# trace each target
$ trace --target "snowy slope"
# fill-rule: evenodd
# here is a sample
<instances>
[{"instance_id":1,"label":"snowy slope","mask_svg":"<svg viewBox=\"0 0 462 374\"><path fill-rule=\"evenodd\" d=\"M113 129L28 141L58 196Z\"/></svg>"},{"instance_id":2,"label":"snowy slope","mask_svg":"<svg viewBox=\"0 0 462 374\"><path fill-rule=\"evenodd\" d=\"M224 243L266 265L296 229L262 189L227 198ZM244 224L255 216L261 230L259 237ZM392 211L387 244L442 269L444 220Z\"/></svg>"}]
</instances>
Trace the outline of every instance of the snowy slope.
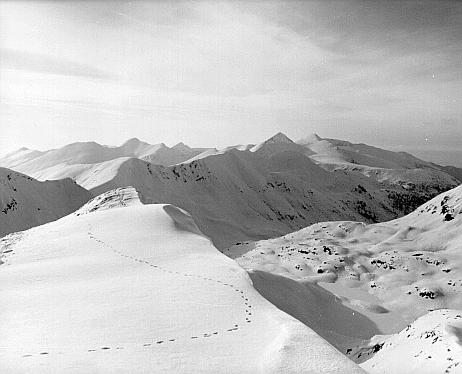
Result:
<instances>
[{"instance_id":1,"label":"snowy slope","mask_svg":"<svg viewBox=\"0 0 462 374\"><path fill-rule=\"evenodd\" d=\"M2 249L8 248L4 265L0 266L0 298L2 302L0 332L0 362L4 373L198 373L362 373L361 369L306 326L274 307L255 290L246 272L232 260L221 254L200 233L194 222L187 213L171 205L142 205L135 200L136 192L130 188L116 191L91 202L76 213L55 222L24 232L22 236L10 235L0 243Z\"/></svg>"},{"instance_id":2,"label":"snowy slope","mask_svg":"<svg viewBox=\"0 0 462 374\"><path fill-rule=\"evenodd\" d=\"M4 168L0 168L0 237L12 232L24 230L62 217L76 210L90 199L90 193L69 179L54 181L40 182L23 174Z\"/></svg>"},{"instance_id":3,"label":"snowy slope","mask_svg":"<svg viewBox=\"0 0 462 374\"><path fill-rule=\"evenodd\" d=\"M405 152L395 152L382 149L364 144L356 144L346 141L320 137L316 134L313 134L296 142L313 152L312 159L324 164L349 164L392 169L409 169L427 167L436 167L432 163L421 160Z\"/></svg>"},{"instance_id":4,"label":"snowy slope","mask_svg":"<svg viewBox=\"0 0 462 374\"><path fill-rule=\"evenodd\" d=\"M183 143L179 143L174 146L170 148L163 144L156 151L149 154L143 157L137 157L154 164L167 166L170 165L174 165L183 162L203 152L201 150L193 149L189 147Z\"/></svg>"},{"instance_id":5,"label":"snowy slope","mask_svg":"<svg viewBox=\"0 0 462 374\"><path fill-rule=\"evenodd\" d=\"M363 223L339 221L319 223L279 238L233 246L224 253L236 258L240 265L251 271L263 271L287 277L300 282L316 283L343 298L345 305L363 314L375 322L382 333L388 334L398 332L407 324L431 310L441 308L462 310L462 185L436 197L409 215L389 222L367 225Z\"/></svg>"},{"instance_id":6,"label":"snowy slope","mask_svg":"<svg viewBox=\"0 0 462 374\"><path fill-rule=\"evenodd\" d=\"M136 158L143 159L156 164L169 165L184 161L200 153L203 149L192 149L181 143L171 148L162 143L154 145L133 138L118 147L105 146L94 142L83 142L73 143L60 148L42 152L29 150L24 148L0 158L0 166L7 167L31 176L40 180L70 178L76 180L79 184L88 189L106 181L88 181L96 170L110 168L114 171L114 166L118 166L129 158Z\"/></svg>"},{"instance_id":7,"label":"snowy slope","mask_svg":"<svg viewBox=\"0 0 462 374\"><path fill-rule=\"evenodd\" d=\"M460 183L456 177L459 170L447 169L437 165L423 161L403 152L392 152L361 144L354 144L344 141L332 139L323 139L315 134L295 143L283 133L277 134L257 145L248 144L231 146L221 149L191 148L181 142L170 148L163 144L151 145L135 138L129 140L119 147L110 147L91 142L70 144L62 148L43 152L21 149L0 159L0 166L8 167L41 180L71 178L86 189L93 190L115 178L119 169L130 158L137 158L158 165L166 166L192 162L215 157L222 159L224 154L240 152L244 154L251 153L256 158L269 160L281 153L299 154L310 158L328 171L336 170L340 174L362 185L363 177L379 183L382 195L388 195L384 210L389 210L385 218L383 212L374 217L377 209L373 207L371 213L364 210L372 203L366 201L352 208L361 213L366 220L379 220L390 219L409 212L438 193L456 186ZM336 219L359 219L342 215ZM350 205L357 205L356 201L350 201ZM306 170L312 170L311 165Z\"/></svg>"},{"instance_id":8,"label":"snowy slope","mask_svg":"<svg viewBox=\"0 0 462 374\"><path fill-rule=\"evenodd\" d=\"M258 154L264 156L270 156L280 152L288 151L297 152L303 154L311 154L311 153L299 145L294 142L283 133L280 132L261 143L251 148L250 147L250 151Z\"/></svg>"},{"instance_id":9,"label":"snowy slope","mask_svg":"<svg viewBox=\"0 0 462 374\"><path fill-rule=\"evenodd\" d=\"M360 366L372 374L391 374L414 373L430 374L439 373L449 373L453 374L462 373L462 311L441 309L429 313L415 321L398 334L383 338L376 337L371 346L355 353L355 355L372 356Z\"/></svg>"},{"instance_id":10,"label":"snowy slope","mask_svg":"<svg viewBox=\"0 0 462 374\"><path fill-rule=\"evenodd\" d=\"M203 232L214 240L215 245L222 248L243 240L253 240L277 236L301 228L318 221L341 219L380 221L394 218L400 214L400 210L394 208L394 200L389 197L390 192L383 189L382 185L362 175L358 175L353 178L343 172L330 172L313 163L308 157L298 152L288 151L277 152L270 156L263 156L258 152L244 152L233 150L228 152L179 165L168 167L157 166L135 159L129 159L121 165L113 179L91 190L96 195L115 188L131 185L140 193L143 203L170 203L189 211L193 216Z\"/></svg>"},{"instance_id":11,"label":"snowy slope","mask_svg":"<svg viewBox=\"0 0 462 374\"><path fill-rule=\"evenodd\" d=\"M278 134L257 145L232 146L221 150L203 150L191 148L180 142L170 149L163 144L153 146L135 139L130 140L120 147L107 147L92 143L77 143L30 158L29 151L23 150L4 159L0 162L14 162L17 168L27 170L40 179L49 179L70 177L96 195L117 187L134 186L140 193L144 203L170 203L187 210L194 216L203 232L213 239L214 243L221 248L246 240L255 240L278 236L301 228L318 221L337 220L357 220L369 222L386 221L405 214L437 194L458 184L457 180L441 171L428 168L422 169L389 169L361 166L362 170L348 169L329 170L324 163L317 165L312 159L315 155L306 145L327 141L315 136L298 145L282 133ZM389 159L402 157L392 152L377 150L383 159ZM182 158L188 160L182 164L166 167L156 166L151 163L167 164L181 162ZM18 163L22 154L26 155L23 163Z\"/></svg>"},{"instance_id":12,"label":"snowy slope","mask_svg":"<svg viewBox=\"0 0 462 374\"><path fill-rule=\"evenodd\" d=\"M361 173L380 182L403 186L408 189L439 193L451 186L453 187L462 181L459 175L462 170L455 168L447 168L430 162L424 161L406 152L394 152L363 144L356 144L346 141L327 138L322 138L314 134L296 142L310 152L310 158L320 165L329 170L343 170L350 173Z\"/></svg>"},{"instance_id":13,"label":"snowy slope","mask_svg":"<svg viewBox=\"0 0 462 374\"><path fill-rule=\"evenodd\" d=\"M306 149L292 141L283 134L279 134L248 150L230 149L219 154L211 151L211 155L179 165L164 167L153 165L138 159L124 159L122 163L101 164L91 170L81 182L96 195L115 188L131 185L138 190L144 203L170 203L187 210L193 215L202 231L211 238L218 247L222 248L244 240L255 240L277 236L296 230L318 221L345 219L372 222L390 220L434 196L435 191L409 191L403 187L381 183L360 173L351 174L344 171L328 171L317 165L308 157ZM456 185L456 181L452 180L443 186L447 188Z\"/></svg>"}]
</instances>

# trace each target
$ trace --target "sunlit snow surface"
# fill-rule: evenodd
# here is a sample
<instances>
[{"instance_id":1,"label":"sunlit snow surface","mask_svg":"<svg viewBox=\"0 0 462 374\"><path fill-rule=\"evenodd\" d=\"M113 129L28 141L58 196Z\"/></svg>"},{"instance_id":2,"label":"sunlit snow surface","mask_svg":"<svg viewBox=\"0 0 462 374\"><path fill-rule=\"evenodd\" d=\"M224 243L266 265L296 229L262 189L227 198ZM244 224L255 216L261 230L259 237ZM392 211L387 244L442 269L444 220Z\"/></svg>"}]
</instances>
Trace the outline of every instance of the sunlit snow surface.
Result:
<instances>
[{"instance_id":1,"label":"sunlit snow surface","mask_svg":"<svg viewBox=\"0 0 462 374\"><path fill-rule=\"evenodd\" d=\"M155 373L161 372L182 373L253 373L260 372L299 373L361 373L362 369L333 348L309 328L276 308L256 292L246 272L232 260L219 253L206 238L198 234L197 228L187 213L171 205L143 205L134 203L115 205L109 194L106 201L112 205L112 209L94 209L87 207L58 221L4 238L1 243L5 263L0 266L0 298L2 302L0 332L0 364L2 373ZM115 194L127 193L133 197L133 190L128 189Z\"/></svg>"},{"instance_id":2,"label":"sunlit snow surface","mask_svg":"<svg viewBox=\"0 0 462 374\"><path fill-rule=\"evenodd\" d=\"M462 185L436 197L405 217L388 222L370 225L357 222L329 222L319 223L279 238L235 245L226 252L250 272L265 272L276 276L289 278L305 288L304 292L293 293L286 299L275 296L271 286L261 286L262 291L274 304L312 327L351 358L359 362L369 359L362 366L372 373L462 373L462 367L462 228ZM297 304L297 299L307 299L307 295L321 292L316 289L319 285L337 295L345 306L355 311L356 318L346 324L350 329L336 327L329 332L325 320L305 315L306 311L314 308L308 304L305 311L298 310L287 303ZM346 314L332 298L326 312L319 311L325 319L333 321ZM380 333L376 334L369 324L363 322L362 326L354 326L365 317L374 322ZM369 342L359 343L367 335L393 334L389 337L377 336Z\"/></svg>"}]
</instances>

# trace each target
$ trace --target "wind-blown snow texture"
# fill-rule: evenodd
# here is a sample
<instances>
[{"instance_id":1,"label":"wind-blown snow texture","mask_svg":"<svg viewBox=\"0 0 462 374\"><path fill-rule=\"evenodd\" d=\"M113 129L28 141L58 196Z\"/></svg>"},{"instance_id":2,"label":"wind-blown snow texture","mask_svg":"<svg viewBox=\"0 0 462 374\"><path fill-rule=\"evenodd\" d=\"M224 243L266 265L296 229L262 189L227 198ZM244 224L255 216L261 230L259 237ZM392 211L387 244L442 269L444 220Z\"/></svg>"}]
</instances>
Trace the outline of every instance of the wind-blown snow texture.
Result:
<instances>
[{"instance_id":1,"label":"wind-blown snow texture","mask_svg":"<svg viewBox=\"0 0 462 374\"><path fill-rule=\"evenodd\" d=\"M102 196L77 212L58 221L24 232L22 236L12 235L2 239L1 248L7 247L6 262L0 269L1 298L2 304L0 331L0 359L3 373L91 373L145 373L149 372L192 373L301 373L363 373L362 369L343 355L303 324L279 310L259 295L245 271L230 259L218 252L200 232L188 213L171 205L142 205L136 202L134 189L122 189Z\"/></svg>"},{"instance_id":2,"label":"wind-blown snow texture","mask_svg":"<svg viewBox=\"0 0 462 374\"><path fill-rule=\"evenodd\" d=\"M96 368L105 372L295 372L362 372L347 356L372 373L462 373L460 361L462 290L462 189L459 169L432 164L409 155L312 135L296 143L280 132L260 144L231 146L224 149L193 149L182 143L170 148L163 144L151 145L133 138L118 148L91 143L75 143L62 148L44 152L22 149L0 159L1 164L40 178L73 178L91 191L82 188L69 179L39 182L23 174L0 168L0 236L13 232L0 240L1 261L0 274L0 298L6 305L0 313L0 361L8 373L37 372L92 372ZM225 254L236 259L248 274L212 246L208 238ZM74 214L28 231L21 231L59 218L78 209ZM390 220L419 208L405 217L378 224L367 223ZM418 207L425 201L443 191L439 196Z\"/></svg>"},{"instance_id":3,"label":"wind-blown snow texture","mask_svg":"<svg viewBox=\"0 0 462 374\"><path fill-rule=\"evenodd\" d=\"M329 222L319 223L279 238L262 241L253 244L243 243L225 251L251 272L262 271L289 278L311 288L318 284L331 291L343 299L345 305L373 321L382 333L390 334L405 328L407 324L435 309L449 308L455 311L433 313L418 320L410 334L409 327L399 334L381 342L379 337L372 339L370 343L359 343L362 339L378 334L371 329L357 329L365 334L360 336L333 328L327 329L318 321L305 319L307 324L348 355L360 361L379 351L386 340L383 351L362 366L371 372L384 373L392 372L401 373L421 372L430 373L446 372L460 373L462 369L459 365L461 348L460 321L453 327L444 327L450 315L453 321L460 319L462 305L462 185L436 197L405 217L389 222L370 225L356 222ZM449 345L443 359L440 346L416 343L425 333L424 328L427 321L429 334L439 342L438 336ZM269 300L285 311L287 300L269 295ZM297 304L296 299L305 297L292 293L291 302ZM302 320L303 314L296 310L291 314ZM405 358L407 365L398 365ZM364 347L358 350L354 343L356 337L357 346Z\"/></svg>"},{"instance_id":4,"label":"wind-blown snow texture","mask_svg":"<svg viewBox=\"0 0 462 374\"><path fill-rule=\"evenodd\" d=\"M443 373L462 373L462 311L442 309L430 312L409 325L398 334L387 337L376 337L368 347L355 352L356 357L363 355L367 358L372 355L370 359L364 362L361 366L372 374L383 374L420 373L424 374Z\"/></svg>"}]
</instances>

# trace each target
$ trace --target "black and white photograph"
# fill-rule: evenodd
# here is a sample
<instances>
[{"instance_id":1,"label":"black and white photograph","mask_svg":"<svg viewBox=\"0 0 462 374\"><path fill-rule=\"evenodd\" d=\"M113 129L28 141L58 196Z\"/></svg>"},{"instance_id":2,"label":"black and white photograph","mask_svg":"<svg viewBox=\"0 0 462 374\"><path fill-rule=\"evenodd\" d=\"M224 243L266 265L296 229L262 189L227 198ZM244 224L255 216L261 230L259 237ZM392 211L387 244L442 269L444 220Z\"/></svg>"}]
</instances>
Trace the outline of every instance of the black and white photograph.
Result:
<instances>
[{"instance_id":1,"label":"black and white photograph","mask_svg":"<svg viewBox=\"0 0 462 374\"><path fill-rule=\"evenodd\" d=\"M0 0L0 374L462 374L462 0Z\"/></svg>"}]
</instances>

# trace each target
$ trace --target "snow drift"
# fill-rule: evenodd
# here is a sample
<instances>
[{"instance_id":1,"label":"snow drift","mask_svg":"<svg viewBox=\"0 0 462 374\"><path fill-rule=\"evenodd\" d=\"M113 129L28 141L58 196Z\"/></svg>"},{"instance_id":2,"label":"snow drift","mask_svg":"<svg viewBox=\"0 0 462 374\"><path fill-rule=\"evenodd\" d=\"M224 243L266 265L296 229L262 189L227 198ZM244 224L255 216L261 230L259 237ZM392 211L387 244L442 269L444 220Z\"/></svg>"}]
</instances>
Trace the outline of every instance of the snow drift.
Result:
<instances>
[{"instance_id":1,"label":"snow drift","mask_svg":"<svg viewBox=\"0 0 462 374\"><path fill-rule=\"evenodd\" d=\"M436 197L405 217L388 222L369 225L358 222L322 222L276 239L237 245L224 252L236 258L239 264L250 271L259 271L289 278L303 284L319 285L335 294L343 300L344 305L374 322L381 334L392 334L404 329L407 324L435 309L449 308L455 310L462 310L462 245L462 185ZM326 339L350 355L354 354L354 339L339 340L336 336L320 332ZM380 354L373 362L378 372L388 372L389 356ZM400 347L393 350L407 352L413 344L412 340L399 340ZM273 296L269 300L285 311L287 301ZM429 366L428 372L452 363L445 360ZM356 337L364 339L378 334L372 329L362 329L365 335ZM398 366L393 370L400 373L413 372L411 362L408 369ZM292 293L292 302L298 298L303 299L302 293ZM309 325L320 326L319 322L306 320ZM436 313L429 320L434 320L444 315ZM458 372L453 364L451 372ZM355 334L343 334L353 338ZM365 368L372 368L368 363ZM438 354L435 350L433 357Z\"/></svg>"},{"instance_id":2,"label":"snow drift","mask_svg":"<svg viewBox=\"0 0 462 374\"><path fill-rule=\"evenodd\" d=\"M21 238L11 234L0 243L2 250L7 245L6 263L0 267L0 297L3 303L1 315L4 323L0 324L0 361L5 372L65 373L113 372L128 373L164 372L169 373L257 373L363 373L362 369L335 349L312 330L275 307L258 294L245 271L232 260L218 252L200 232L188 213L172 205L141 205L133 198L136 193L133 189L120 189L90 203L78 212L55 222L26 231ZM114 205L114 201L131 201L131 203Z\"/></svg>"}]
</instances>

